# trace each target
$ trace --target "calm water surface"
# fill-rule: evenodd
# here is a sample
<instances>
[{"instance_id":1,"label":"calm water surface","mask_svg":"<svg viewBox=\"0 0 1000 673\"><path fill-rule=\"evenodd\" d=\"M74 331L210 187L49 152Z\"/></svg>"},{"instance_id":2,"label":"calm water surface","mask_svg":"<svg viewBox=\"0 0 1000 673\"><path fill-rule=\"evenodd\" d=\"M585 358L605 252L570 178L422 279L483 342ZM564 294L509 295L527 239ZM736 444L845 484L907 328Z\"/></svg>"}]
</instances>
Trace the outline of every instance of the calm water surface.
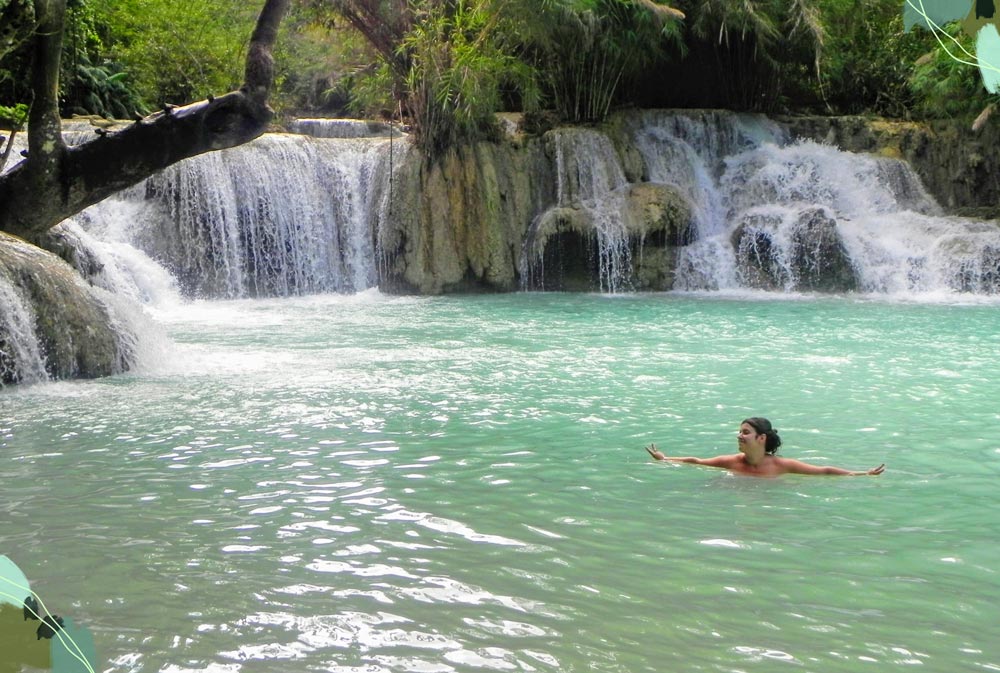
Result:
<instances>
[{"instance_id":1,"label":"calm water surface","mask_svg":"<svg viewBox=\"0 0 1000 673\"><path fill-rule=\"evenodd\" d=\"M0 468L4 483L0 543L51 609L91 628L105 671L277 673L299 671L439 673L477 670L554 672L1000 670L997 479L1000 471L1000 306L934 305L840 299L682 296L521 295L449 298L394 298L372 293L287 300L206 302L161 311L156 317L173 342L141 372L98 381L53 383L0 391ZM705 468L652 463L641 447L653 441L674 455L734 452L738 422L749 415L768 415L785 438L784 455L857 469L888 463L882 478L742 478Z\"/></svg>"}]
</instances>

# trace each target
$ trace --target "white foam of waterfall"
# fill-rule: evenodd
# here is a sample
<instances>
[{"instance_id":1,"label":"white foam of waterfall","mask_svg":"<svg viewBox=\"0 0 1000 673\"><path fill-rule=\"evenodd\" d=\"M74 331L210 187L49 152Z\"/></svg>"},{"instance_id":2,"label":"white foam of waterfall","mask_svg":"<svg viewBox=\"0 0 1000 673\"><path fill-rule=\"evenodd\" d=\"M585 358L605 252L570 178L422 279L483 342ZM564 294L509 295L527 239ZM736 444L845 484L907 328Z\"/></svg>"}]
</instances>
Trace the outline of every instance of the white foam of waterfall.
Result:
<instances>
[{"instance_id":1,"label":"white foam of waterfall","mask_svg":"<svg viewBox=\"0 0 1000 673\"><path fill-rule=\"evenodd\" d=\"M646 161L649 181L673 185L678 188L692 206L693 224L700 239L713 235L718 224L724 221L724 213L721 209L721 201L710 162L700 155L696 147L682 137L678 137L671 129L658 126L643 127L641 134L637 135L637 145Z\"/></svg>"},{"instance_id":2,"label":"white foam of waterfall","mask_svg":"<svg viewBox=\"0 0 1000 673\"><path fill-rule=\"evenodd\" d=\"M58 225L56 229L72 241L77 255L86 258L82 271L95 293L108 309L110 318L128 354L127 368L133 371L153 371L172 356L172 344L157 319L162 312L171 310L184 303L176 281L167 270L143 251L126 242L131 225L142 206L141 202L112 199L103 202Z\"/></svg>"},{"instance_id":3,"label":"white foam of waterfall","mask_svg":"<svg viewBox=\"0 0 1000 673\"><path fill-rule=\"evenodd\" d=\"M95 272L87 277L94 287L90 289L108 309L108 315L128 357L128 367L134 370L148 368L164 358L170 347L165 331L151 319L145 308L179 300L176 283L167 271L143 252L123 242L123 232L128 231L141 204L112 198L62 223L52 230L62 233L71 240L77 255L89 258ZM25 383L48 380L43 354L35 329L36 313L27 296L0 277L0 332L6 333L13 342L7 344L17 368L16 372L0 372L0 380L6 377ZM68 144L78 144L95 135L89 123L70 122L65 124L64 135ZM26 133L19 133L15 141L15 153L26 146ZM86 222L89 232L77 223ZM16 161L5 167L11 169Z\"/></svg>"},{"instance_id":4,"label":"white foam of waterfall","mask_svg":"<svg viewBox=\"0 0 1000 673\"><path fill-rule=\"evenodd\" d=\"M327 141L289 134L268 134L247 145L186 160L147 180L144 184L109 200L136 204L129 231L116 240L140 249L166 266L189 295L209 297L282 296L328 291L354 292L375 286L377 279L372 231L373 196L378 182L386 177L388 139L372 139ZM104 219L98 213L90 221Z\"/></svg>"},{"instance_id":5,"label":"white foam of waterfall","mask_svg":"<svg viewBox=\"0 0 1000 673\"><path fill-rule=\"evenodd\" d=\"M33 383L48 379L43 356L35 329L36 317L30 301L19 288L0 275L0 334L4 334L7 338L0 341L0 388L4 379L22 383Z\"/></svg>"},{"instance_id":6,"label":"white foam of waterfall","mask_svg":"<svg viewBox=\"0 0 1000 673\"><path fill-rule=\"evenodd\" d=\"M747 278L737 270L736 234L750 229L767 235L770 262L777 267L776 273L788 282L786 289L794 289L797 275L792 263L813 213L820 212L834 223L839 242L857 275L860 291L886 293L958 291L971 292L996 292L1000 286L1000 229L993 223L944 216L907 163L896 159L850 153L810 141L785 144L779 134L772 137L717 131L710 133L690 120L659 117L636 132L637 146L645 159L650 180L675 185L692 203L697 241L680 249L675 286L676 290L735 289L746 286Z\"/></svg>"},{"instance_id":7,"label":"white foam of waterfall","mask_svg":"<svg viewBox=\"0 0 1000 673\"><path fill-rule=\"evenodd\" d=\"M814 205L829 207L838 217L851 218L870 214L898 212L906 210L930 214L940 214L940 209L926 192L916 176L905 162L895 159L843 152L835 148L810 141L802 141L784 146L768 143L726 159L726 169L720 180L720 190L730 218L734 218L747 209L770 203Z\"/></svg>"},{"instance_id":8,"label":"white foam of waterfall","mask_svg":"<svg viewBox=\"0 0 1000 673\"><path fill-rule=\"evenodd\" d=\"M289 125L289 132L320 138L356 138L379 137L393 135L398 136L402 134L391 125L384 123L366 120L338 118L303 118L291 121Z\"/></svg>"},{"instance_id":9,"label":"white foam of waterfall","mask_svg":"<svg viewBox=\"0 0 1000 673\"><path fill-rule=\"evenodd\" d=\"M596 241L597 265L600 292L613 293L626 290L632 274L632 263L625 219L626 195L628 184L618 155L608 136L589 129L562 129L551 132L554 145L557 181L556 208L570 208L582 211L591 224ZM522 262L522 276L544 277L544 269L531 269L541 264L541 260L531 259L529 254ZM534 233L529 232L529 241ZM541 222L539 217L534 226Z\"/></svg>"},{"instance_id":10,"label":"white foam of waterfall","mask_svg":"<svg viewBox=\"0 0 1000 673\"><path fill-rule=\"evenodd\" d=\"M91 283L119 296L125 297L143 306L154 307L178 303L182 300L176 279L159 263L133 244L133 224L142 217L146 206L140 199L112 198L84 211L74 218L65 221L58 226L76 239L81 249L91 256L99 268L89 279Z\"/></svg>"},{"instance_id":11,"label":"white foam of waterfall","mask_svg":"<svg viewBox=\"0 0 1000 673\"><path fill-rule=\"evenodd\" d=\"M944 287L965 290L948 268L974 262L974 255L960 262L953 246L944 245L944 237L961 237L972 234L994 246L1000 244L1000 230L974 221L940 217L940 209L908 166L900 160L848 153L812 142L802 142L780 147L770 143L730 158L719 185L729 224L722 236L732 236L733 230L765 210L782 210L770 239L777 261L790 257L795 228L802 226L804 212L820 206L836 221L837 232L864 291L889 293L938 290ZM982 252L982 245L972 247Z\"/></svg>"},{"instance_id":12,"label":"white foam of waterfall","mask_svg":"<svg viewBox=\"0 0 1000 673\"><path fill-rule=\"evenodd\" d=\"M703 239L720 234L725 230L726 215L718 181L725 168L725 160L729 157L758 147L766 143L779 143L785 141L785 135L779 126L761 115L744 115L720 111L707 111L684 114L662 111L651 111L643 115L633 134L635 144L645 163L648 181L675 186L685 196L692 207L693 224L697 238Z\"/></svg>"},{"instance_id":13,"label":"white foam of waterfall","mask_svg":"<svg viewBox=\"0 0 1000 673\"><path fill-rule=\"evenodd\" d=\"M946 290L979 294L995 294L1000 288L1000 227L995 223L952 217L938 217L905 211L894 213L865 216L842 222L840 228L845 246L863 281L863 291L890 294L926 293Z\"/></svg>"}]
</instances>

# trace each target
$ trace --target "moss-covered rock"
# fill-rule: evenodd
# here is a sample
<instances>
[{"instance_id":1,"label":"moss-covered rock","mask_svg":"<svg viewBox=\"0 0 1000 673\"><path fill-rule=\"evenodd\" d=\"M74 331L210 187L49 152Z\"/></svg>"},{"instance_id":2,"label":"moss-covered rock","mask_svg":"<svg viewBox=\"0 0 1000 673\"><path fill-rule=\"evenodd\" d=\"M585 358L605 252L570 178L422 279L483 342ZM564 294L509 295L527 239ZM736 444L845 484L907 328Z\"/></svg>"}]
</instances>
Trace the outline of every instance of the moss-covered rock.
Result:
<instances>
[{"instance_id":1,"label":"moss-covered rock","mask_svg":"<svg viewBox=\"0 0 1000 673\"><path fill-rule=\"evenodd\" d=\"M59 258L18 238L0 233L0 292L8 309L0 319L0 378L5 384L37 378L40 373L54 378L97 377L120 372L126 367L127 357L126 337L118 335L111 313L96 291L85 283L75 270Z\"/></svg>"},{"instance_id":2,"label":"moss-covered rock","mask_svg":"<svg viewBox=\"0 0 1000 673\"><path fill-rule=\"evenodd\" d=\"M654 183L638 183L630 186L628 198L628 211L632 234L632 262L634 273L633 283L636 289L660 291L673 289L679 247L688 244L694 238L691 203L673 186Z\"/></svg>"},{"instance_id":3,"label":"moss-covered rock","mask_svg":"<svg viewBox=\"0 0 1000 673\"><path fill-rule=\"evenodd\" d=\"M527 226L543 203L552 199L552 174L537 140L527 140L523 146L511 143L484 143L451 151L431 165L413 151L400 173L390 221L384 223L378 234L384 261L383 286L391 291L411 291L427 294L454 292L516 290L519 285L518 265Z\"/></svg>"}]
</instances>

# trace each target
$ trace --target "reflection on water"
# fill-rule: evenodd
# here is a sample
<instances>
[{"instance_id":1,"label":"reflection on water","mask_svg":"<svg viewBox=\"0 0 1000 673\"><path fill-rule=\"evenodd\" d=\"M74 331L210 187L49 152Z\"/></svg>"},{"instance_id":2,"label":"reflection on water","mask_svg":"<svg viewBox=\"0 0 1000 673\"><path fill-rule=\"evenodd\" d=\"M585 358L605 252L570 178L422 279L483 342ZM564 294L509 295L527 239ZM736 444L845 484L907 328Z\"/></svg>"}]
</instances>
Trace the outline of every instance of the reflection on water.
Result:
<instances>
[{"instance_id":1,"label":"reflection on water","mask_svg":"<svg viewBox=\"0 0 1000 673\"><path fill-rule=\"evenodd\" d=\"M176 342L172 358L125 377L3 390L0 396L0 455L5 487L0 542L50 605L87 624L110 671L559 671L768 670L787 665L817 672L925 665L934 671L1000 668L1000 650L990 637L1000 585L993 563L998 526L989 510L996 474L997 308L869 303L847 299L731 300L668 295L622 298L557 295L417 299L368 296L206 303L158 316ZM751 479L691 466L653 464L641 448L652 441L673 455L733 452L738 421L754 414L771 416L785 440L784 455L855 468L888 463L884 477Z\"/></svg>"}]
</instances>

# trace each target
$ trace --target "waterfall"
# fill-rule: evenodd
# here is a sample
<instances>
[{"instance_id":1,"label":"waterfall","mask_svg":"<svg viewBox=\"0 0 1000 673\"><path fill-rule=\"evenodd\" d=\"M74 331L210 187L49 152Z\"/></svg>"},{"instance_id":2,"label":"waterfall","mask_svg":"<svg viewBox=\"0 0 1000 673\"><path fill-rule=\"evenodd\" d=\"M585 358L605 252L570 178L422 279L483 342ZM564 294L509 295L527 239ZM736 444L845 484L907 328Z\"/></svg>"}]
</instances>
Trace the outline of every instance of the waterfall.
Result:
<instances>
[{"instance_id":1,"label":"waterfall","mask_svg":"<svg viewBox=\"0 0 1000 673\"><path fill-rule=\"evenodd\" d=\"M389 173L390 151L400 155L407 144L382 137L327 140L293 134L268 134L244 146L203 155L176 164L139 185L90 208L78 221L100 238L139 250L165 267L176 278L183 295L202 297L288 296L320 292L356 292L377 285L373 231L382 212L379 207ZM128 227L117 226L126 211Z\"/></svg>"},{"instance_id":2,"label":"waterfall","mask_svg":"<svg viewBox=\"0 0 1000 673\"><path fill-rule=\"evenodd\" d=\"M761 116L712 111L684 114L651 111L641 117L633 133L634 142L645 163L648 182L676 185L692 204L693 223L698 239L705 239L721 233L726 217L719 182L727 158L768 143L784 142L785 135L778 125Z\"/></svg>"},{"instance_id":3,"label":"waterfall","mask_svg":"<svg viewBox=\"0 0 1000 673\"><path fill-rule=\"evenodd\" d=\"M296 134L306 135L319 138L355 138L386 137L391 136L398 137L403 135L391 125L384 123L364 120L348 119L320 118L312 119L303 118L291 121L289 125L289 131Z\"/></svg>"},{"instance_id":4,"label":"waterfall","mask_svg":"<svg viewBox=\"0 0 1000 673\"><path fill-rule=\"evenodd\" d=\"M888 294L941 293L1000 294L1000 228L993 222L945 216L905 161L850 153L811 141L795 141L776 123L762 116L713 111L642 111L629 113L608 132L593 128L556 128L525 149L537 157L522 219L510 223L511 248L521 245L518 271L524 288L621 292L641 288L691 290L848 291ZM377 286L382 268L396 272L414 262L406 246L426 240L403 226L423 225L419 195L393 196L394 175L403 169L411 145L390 125L352 120L310 120L293 123L294 134L267 134L249 144L188 159L84 211L55 229L62 252L103 295L98 296L125 333L136 336L123 350L140 354L152 337L134 307L176 306L185 299L287 296L321 292L356 292ZM0 289L0 372L4 380L43 380L49 364L36 331L40 310L16 283L3 282ZM94 135L90 121L67 126L68 142L80 142ZM404 242L382 255L380 233L389 229ZM410 209L387 229L391 203ZM688 210L667 209L676 197ZM418 171L406 173L411 189ZM27 139L19 133L17 152Z\"/></svg>"},{"instance_id":5,"label":"waterfall","mask_svg":"<svg viewBox=\"0 0 1000 673\"><path fill-rule=\"evenodd\" d=\"M565 237L569 234L583 238L585 244L568 253L596 257L597 290L612 293L628 290L632 272L631 252L625 217L627 181L615 148L607 136L592 129L559 129L547 134L554 148L556 176L556 205L540 214L529 227L521 263L521 272L529 287L545 288L546 262L544 253L552 238ZM549 261L565 264L568 260L562 259Z\"/></svg>"},{"instance_id":6,"label":"waterfall","mask_svg":"<svg viewBox=\"0 0 1000 673\"><path fill-rule=\"evenodd\" d=\"M0 388L3 381L31 383L48 379L38 336L35 329L36 317L31 301L22 291L1 274L0 277L0 336Z\"/></svg>"},{"instance_id":7,"label":"waterfall","mask_svg":"<svg viewBox=\"0 0 1000 673\"><path fill-rule=\"evenodd\" d=\"M390 126L333 120L310 120L300 128L310 135L268 134L244 146L191 158L95 205L49 231L46 246L70 262L91 285L80 289L87 299L66 296L67 306L88 304L87 320L103 312L104 325L91 338L103 338L108 329L118 337L115 343L105 340L90 348L104 359L88 356L89 342L70 332L43 330L53 312L70 310L57 301L40 299L41 291L30 291L0 274L0 382L32 382L79 373L86 376L116 368L156 368L171 348L162 327L150 318L161 310L167 315L187 298L228 298L295 295L318 292L357 292L377 285L375 235L390 207L390 170L402 166L409 146ZM90 122L67 123L65 137L71 145L94 136ZM19 133L16 150L23 149L27 137ZM7 171L19 163L13 157Z\"/></svg>"},{"instance_id":8,"label":"waterfall","mask_svg":"<svg viewBox=\"0 0 1000 673\"><path fill-rule=\"evenodd\" d=\"M761 117L723 113L681 114L648 112L634 128L633 137L647 169L649 181L674 185L690 200L696 241L679 249L674 289L701 290L752 288L788 291L844 289L886 294L945 292L997 293L1000 289L1000 230L995 223L944 216L909 165L899 159L850 153L811 141L792 141L777 125Z\"/></svg>"}]
</instances>

